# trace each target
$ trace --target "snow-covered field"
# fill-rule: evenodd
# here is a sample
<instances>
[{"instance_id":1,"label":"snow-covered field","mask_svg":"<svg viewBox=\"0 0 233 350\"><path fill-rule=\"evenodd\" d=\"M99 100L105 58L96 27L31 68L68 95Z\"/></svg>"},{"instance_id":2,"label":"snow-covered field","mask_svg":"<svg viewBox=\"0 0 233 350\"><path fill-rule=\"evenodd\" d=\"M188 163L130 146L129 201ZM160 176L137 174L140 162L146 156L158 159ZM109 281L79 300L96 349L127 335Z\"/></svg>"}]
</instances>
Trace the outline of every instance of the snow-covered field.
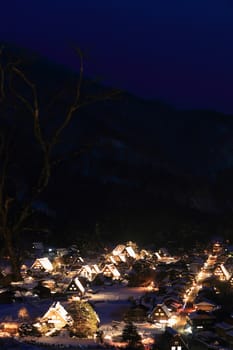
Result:
<instances>
[{"instance_id":1,"label":"snow-covered field","mask_svg":"<svg viewBox=\"0 0 233 350\"><path fill-rule=\"evenodd\" d=\"M114 331L116 332L112 326L112 321L119 322L118 333L121 329L123 323L120 323L126 310L130 307L130 303L129 299L137 299L146 292L146 288L130 288L117 285L113 286L109 286L101 287L97 294L88 294L88 299L94 306L100 319L100 326L112 335ZM40 344L27 345L25 342L21 344L17 342L8 340L6 344L0 344L0 349L9 350L14 350L18 349L23 350L39 350L53 348L56 344L58 348L65 348L78 349L89 348L96 349L100 346L93 340L87 340L73 339L69 337L41 337L32 339ZM18 312L23 307L27 308L30 318L40 317L46 312L52 303L52 300L42 300L30 298L22 303L4 304L0 306L0 318L17 319ZM41 346L42 342L45 346Z\"/></svg>"}]
</instances>

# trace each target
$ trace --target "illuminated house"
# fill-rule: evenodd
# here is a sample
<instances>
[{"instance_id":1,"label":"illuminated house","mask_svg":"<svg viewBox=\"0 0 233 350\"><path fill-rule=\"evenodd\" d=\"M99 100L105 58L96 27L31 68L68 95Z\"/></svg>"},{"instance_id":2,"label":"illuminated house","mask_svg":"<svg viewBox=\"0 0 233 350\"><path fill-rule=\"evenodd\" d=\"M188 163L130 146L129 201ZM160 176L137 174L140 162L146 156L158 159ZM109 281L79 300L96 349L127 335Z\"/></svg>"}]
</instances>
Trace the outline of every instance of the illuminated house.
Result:
<instances>
[{"instance_id":1,"label":"illuminated house","mask_svg":"<svg viewBox=\"0 0 233 350\"><path fill-rule=\"evenodd\" d=\"M118 264L120 261L121 260L117 257L119 256L107 255L105 259L105 262L108 263L116 265L118 265Z\"/></svg>"},{"instance_id":2,"label":"illuminated house","mask_svg":"<svg viewBox=\"0 0 233 350\"><path fill-rule=\"evenodd\" d=\"M89 280L90 282L92 279L92 271L90 266L88 265L83 265L78 272L78 275L81 277L83 277Z\"/></svg>"},{"instance_id":3,"label":"illuminated house","mask_svg":"<svg viewBox=\"0 0 233 350\"><path fill-rule=\"evenodd\" d=\"M136 254L133 248L134 247L123 245L123 244L121 245L117 245L113 251L112 250L112 254L114 257L119 256L117 257L123 256L131 258L136 259ZM122 257L121 258L122 260Z\"/></svg>"},{"instance_id":4,"label":"illuminated house","mask_svg":"<svg viewBox=\"0 0 233 350\"><path fill-rule=\"evenodd\" d=\"M226 268L223 264L221 264L217 266L214 271L214 275L220 279L218 280L224 281L228 281L230 278L230 274Z\"/></svg>"},{"instance_id":5,"label":"illuminated house","mask_svg":"<svg viewBox=\"0 0 233 350\"><path fill-rule=\"evenodd\" d=\"M67 288L66 289L66 293L70 293L77 294L81 296L84 295L85 291L85 289L79 279L77 277L73 279L72 279Z\"/></svg>"},{"instance_id":6,"label":"illuminated house","mask_svg":"<svg viewBox=\"0 0 233 350\"><path fill-rule=\"evenodd\" d=\"M170 312L165 304L157 304L154 308L149 316L149 320L153 322L167 323L171 316L171 312Z\"/></svg>"},{"instance_id":7,"label":"illuminated house","mask_svg":"<svg viewBox=\"0 0 233 350\"><path fill-rule=\"evenodd\" d=\"M71 325L73 324L73 320L72 318L65 309L60 303L61 302L54 302L48 310L40 320L40 324L46 323L51 329L55 328L55 329L59 330L66 326L67 325Z\"/></svg>"},{"instance_id":8,"label":"illuminated house","mask_svg":"<svg viewBox=\"0 0 233 350\"><path fill-rule=\"evenodd\" d=\"M101 271L96 263L92 265L83 265L78 272L78 275L87 279L90 281L93 281L97 274L101 273Z\"/></svg>"},{"instance_id":9,"label":"illuminated house","mask_svg":"<svg viewBox=\"0 0 233 350\"><path fill-rule=\"evenodd\" d=\"M46 257L44 258L37 258L32 265L30 269L33 271L50 272L54 271L53 270L53 266L49 259Z\"/></svg>"},{"instance_id":10,"label":"illuminated house","mask_svg":"<svg viewBox=\"0 0 233 350\"><path fill-rule=\"evenodd\" d=\"M194 304L195 309L197 310L210 312L216 310L217 306L216 304L210 301L204 300L206 301L201 301L197 303Z\"/></svg>"},{"instance_id":11,"label":"illuminated house","mask_svg":"<svg viewBox=\"0 0 233 350\"><path fill-rule=\"evenodd\" d=\"M119 279L121 275L120 274L120 273L116 267L115 265L111 264L106 264L102 270L102 274L106 277L109 277L113 279Z\"/></svg>"},{"instance_id":12,"label":"illuminated house","mask_svg":"<svg viewBox=\"0 0 233 350\"><path fill-rule=\"evenodd\" d=\"M106 261L115 265L118 265L120 263L125 263L127 262L127 258L124 254L121 254L117 255L108 255Z\"/></svg>"},{"instance_id":13,"label":"illuminated house","mask_svg":"<svg viewBox=\"0 0 233 350\"><path fill-rule=\"evenodd\" d=\"M74 270L78 269L83 265L84 261L84 259L80 256L76 256L73 254L71 255L69 255L68 259L69 263L71 266L72 270Z\"/></svg>"},{"instance_id":14,"label":"illuminated house","mask_svg":"<svg viewBox=\"0 0 233 350\"><path fill-rule=\"evenodd\" d=\"M118 245L113 249L112 254L113 256L117 256L123 253L124 249L125 249L125 245L121 244Z\"/></svg>"}]
</instances>

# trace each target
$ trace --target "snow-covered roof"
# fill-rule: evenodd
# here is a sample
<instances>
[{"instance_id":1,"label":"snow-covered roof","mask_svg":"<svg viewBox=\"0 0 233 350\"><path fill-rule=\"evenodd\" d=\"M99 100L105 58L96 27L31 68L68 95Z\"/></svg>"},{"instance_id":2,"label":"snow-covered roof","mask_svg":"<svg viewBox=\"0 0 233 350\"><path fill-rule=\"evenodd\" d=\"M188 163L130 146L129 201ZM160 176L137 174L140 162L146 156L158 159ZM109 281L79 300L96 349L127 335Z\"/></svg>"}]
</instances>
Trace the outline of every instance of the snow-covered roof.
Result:
<instances>
[{"instance_id":1,"label":"snow-covered roof","mask_svg":"<svg viewBox=\"0 0 233 350\"><path fill-rule=\"evenodd\" d=\"M99 274L101 271L99 268L100 267L96 264L94 264L90 267L92 268L92 272Z\"/></svg>"},{"instance_id":2,"label":"snow-covered roof","mask_svg":"<svg viewBox=\"0 0 233 350\"><path fill-rule=\"evenodd\" d=\"M130 246L126 246L122 244L119 245L118 244L112 252L113 257L114 256L117 256L124 255L126 251L130 257L135 258L136 258L136 255L133 248Z\"/></svg>"},{"instance_id":3,"label":"snow-covered roof","mask_svg":"<svg viewBox=\"0 0 233 350\"><path fill-rule=\"evenodd\" d=\"M168 318L169 317L171 316L171 313L167 307L164 303L161 304L157 304L152 311L152 314L154 314L154 313L157 309L161 308Z\"/></svg>"},{"instance_id":4,"label":"snow-covered roof","mask_svg":"<svg viewBox=\"0 0 233 350\"><path fill-rule=\"evenodd\" d=\"M136 255L132 247L130 246L126 246L125 250L126 250L130 257L135 258L136 258Z\"/></svg>"},{"instance_id":5,"label":"snow-covered roof","mask_svg":"<svg viewBox=\"0 0 233 350\"><path fill-rule=\"evenodd\" d=\"M119 254L119 258L121 261L122 262L126 262L126 256L123 254Z\"/></svg>"},{"instance_id":6,"label":"snow-covered roof","mask_svg":"<svg viewBox=\"0 0 233 350\"><path fill-rule=\"evenodd\" d=\"M85 289L79 279L76 277L74 280L75 283L83 294L85 291Z\"/></svg>"},{"instance_id":7,"label":"snow-covered roof","mask_svg":"<svg viewBox=\"0 0 233 350\"><path fill-rule=\"evenodd\" d=\"M103 269L102 272L103 273L107 270L109 270L112 274L114 277L120 277L120 273L116 267L115 265L111 264L106 264Z\"/></svg>"},{"instance_id":8,"label":"snow-covered roof","mask_svg":"<svg viewBox=\"0 0 233 350\"><path fill-rule=\"evenodd\" d=\"M49 318L50 313L53 312L58 313L63 320L68 323L72 321L72 317L70 315L60 303L61 302L54 302L50 307L43 317L42 318L42 319L46 319Z\"/></svg>"},{"instance_id":9,"label":"snow-covered roof","mask_svg":"<svg viewBox=\"0 0 233 350\"><path fill-rule=\"evenodd\" d=\"M110 262L116 265L118 264L114 257L114 256L111 255L108 257Z\"/></svg>"},{"instance_id":10,"label":"snow-covered roof","mask_svg":"<svg viewBox=\"0 0 233 350\"><path fill-rule=\"evenodd\" d=\"M32 263L31 269L37 269L38 267L38 265L45 269L47 271L51 271L53 270L53 266L49 259L46 257L42 258L37 258L33 264Z\"/></svg>"},{"instance_id":11,"label":"snow-covered roof","mask_svg":"<svg viewBox=\"0 0 233 350\"><path fill-rule=\"evenodd\" d=\"M121 244L119 246L118 244L112 252L113 255L119 255L124 251L125 247L125 245Z\"/></svg>"}]
</instances>

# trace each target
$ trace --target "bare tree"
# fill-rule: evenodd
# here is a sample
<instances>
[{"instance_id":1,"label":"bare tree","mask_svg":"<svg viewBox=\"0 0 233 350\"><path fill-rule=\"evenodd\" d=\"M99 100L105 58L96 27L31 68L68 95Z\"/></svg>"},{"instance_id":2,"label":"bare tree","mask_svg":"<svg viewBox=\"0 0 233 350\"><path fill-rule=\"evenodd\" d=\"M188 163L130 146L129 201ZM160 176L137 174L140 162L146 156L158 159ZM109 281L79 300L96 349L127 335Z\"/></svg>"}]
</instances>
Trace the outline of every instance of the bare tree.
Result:
<instances>
[{"instance_id":1,"label":"bare tree","mask_svg":"<svg viewBox=\"0 0 233 350\"><path fill-rule=\"evenodd\" d=\"M43 109L39 101L38 89L36 84L28 77L19 60L6 59L3 47L0 51L0 106L1 110L0 123L2 117L5 122L0 129L0 238L5 249L10 259L14 278L17 280L21 278L20 273L19 257L16 253L16 239L23 231L28 229L28 224L34 214L33 205L43 192L48 186L54 167L61 163L70 156L79 156L86 148L79 149L70 153L59 154L56 149L59 144L62 135L80 110L82 108L101 100L110 99L120 92L116 91L110 91L93 96L85 95L84 97L82 92L84 77L84 63L82 51L77 48L77 53L79 60L79 71L73 98L67 107L62 120L59 116L59 124L54 127L52 131L48 134L42 124L43 114ZM15 129L20 128L20 122L18 122L17 127L12 127L15 123L8 120L8 115L13 114L19 114L20 119L24 113L28 119L27 124L32 126L30 136L35 140L37 152L34 157L39 158L39 173L34 176L32 182L27 184L27 195L22 195L22 191L19 187L19 183L14 178L16 171L14 170L15 162L14 147ZM29 166L27 158L24 163Z\"/></svg>"}]
</instances>

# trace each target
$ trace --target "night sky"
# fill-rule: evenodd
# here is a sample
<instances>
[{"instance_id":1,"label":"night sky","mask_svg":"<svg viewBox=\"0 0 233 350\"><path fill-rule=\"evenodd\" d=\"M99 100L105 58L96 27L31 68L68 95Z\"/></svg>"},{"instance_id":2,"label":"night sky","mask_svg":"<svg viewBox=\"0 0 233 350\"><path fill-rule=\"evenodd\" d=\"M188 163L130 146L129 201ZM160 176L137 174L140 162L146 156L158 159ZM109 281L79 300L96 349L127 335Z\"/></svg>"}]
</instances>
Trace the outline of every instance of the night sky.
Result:
<instances>
[{"instance_id":1,"label":"night sky","mask_svg":"<svg viewBox=\"0 0 233 350\"><path fill-rule=\"evenodd\" d=\"M0 39L14 43L35 50L52 59L66 64L72 67L76 67L76 59L72 50L73 43L82 48L87 56L87 63L86 72L90 75L100 76L104 82L146 98L159 98L180 108L206 108L233 114L233 0L117 0L8 0L1 3L0 24Z\"/></svg>"}]
</instances>

